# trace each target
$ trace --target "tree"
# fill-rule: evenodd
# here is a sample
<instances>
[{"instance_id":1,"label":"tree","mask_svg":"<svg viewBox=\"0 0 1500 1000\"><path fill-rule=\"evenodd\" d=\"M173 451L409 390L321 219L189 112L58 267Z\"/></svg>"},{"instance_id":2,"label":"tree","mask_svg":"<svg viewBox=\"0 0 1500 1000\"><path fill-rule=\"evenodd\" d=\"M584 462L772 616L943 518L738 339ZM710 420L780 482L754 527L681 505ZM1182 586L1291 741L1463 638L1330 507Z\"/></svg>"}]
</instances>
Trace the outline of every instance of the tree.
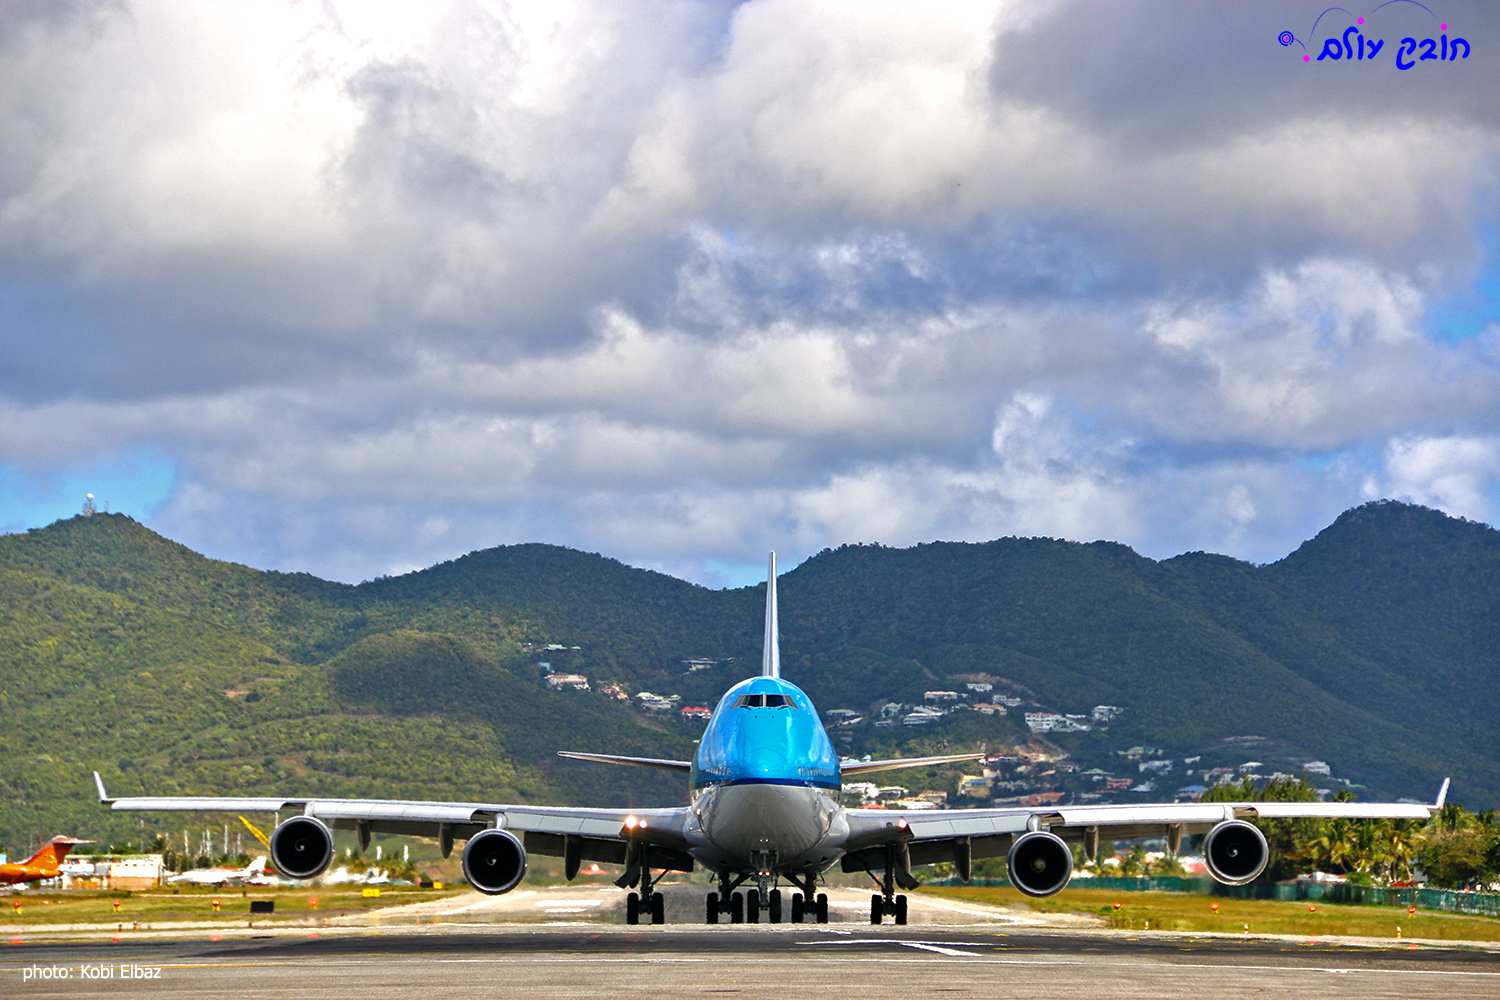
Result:
<instances>
[{"instance_id":1,"label":"tree","mask_svg":"<svg viewBox=\"0 0 1500 1000\"><path fill-rule=\"evenodd\" d=\"M1485 875L1493 876L1496 870L1489 865L1494 847L1491 837L1477 825L1470 828L1453 830L1443 829L1429 836L1426 844L1417 855L1417 861L1428 877L1430 884L1440 888L1459 889L1468 887L1485 880Z\"/></svg>"},{"instance_id":2,"label":"tree","mask_svg":"<svg viewBox=\"0 0 1500 1000\"><path fill-rule=\"evenodd\" d=\"M1309 846L1321 833L1320 821L1311 819L1254 820L1254 824L1265 834L1270 851L1270 857L1263 879L1280 880L1294 877L1309 868ZM1317 800L1317 790L1300 778L1276 778L1257 789L1255 778L1248 776L1238 783L1227 782L1211 789L1202 796L1201 802L1261 801L1308 802Z\"/></svg>"}]
</instances>

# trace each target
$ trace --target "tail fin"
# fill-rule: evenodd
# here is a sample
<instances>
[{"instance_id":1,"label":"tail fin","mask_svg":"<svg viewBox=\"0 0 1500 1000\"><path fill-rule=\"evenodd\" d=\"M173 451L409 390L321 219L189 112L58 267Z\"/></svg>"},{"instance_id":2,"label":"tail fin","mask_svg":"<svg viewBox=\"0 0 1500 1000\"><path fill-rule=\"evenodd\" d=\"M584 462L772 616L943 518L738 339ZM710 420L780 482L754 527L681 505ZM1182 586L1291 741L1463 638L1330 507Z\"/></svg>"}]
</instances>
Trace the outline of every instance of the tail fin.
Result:
<instances>
[{"instance_id":1,"label":"tail fin","mask_svg":"<svg viewBox=\"0 0 1500 1000\"><path fill-rule=\"evenodd\" d=\"M28 865L34 865L47 869L54 869L58 868L73 846L92 842L68 837L58 836L44 846L23 864Z\"/></svg>"},{"instance_id":2,"label":"tail fin","mask_svg":"<svg viewBox=\"0 0 1500 1000\"><path fill-rule=\"evenodd\" d=\"M266 856L259 856L247 867L247 873L251 875L258 875L264 873L268 860Z\"/></svg>"},{"instance_id":3,"label":"tail fin","mask_svg":"<svg viewBox=\"0 0 1500 1000\"><path fill-rule=\"evenodd\" d=\"M776 577L776 557L774 551L769 553L768 567L768 578L766 604L765 631L763 645L763 663L762 676L780 678L780 671Z\"/></svg>"}]
</instances>

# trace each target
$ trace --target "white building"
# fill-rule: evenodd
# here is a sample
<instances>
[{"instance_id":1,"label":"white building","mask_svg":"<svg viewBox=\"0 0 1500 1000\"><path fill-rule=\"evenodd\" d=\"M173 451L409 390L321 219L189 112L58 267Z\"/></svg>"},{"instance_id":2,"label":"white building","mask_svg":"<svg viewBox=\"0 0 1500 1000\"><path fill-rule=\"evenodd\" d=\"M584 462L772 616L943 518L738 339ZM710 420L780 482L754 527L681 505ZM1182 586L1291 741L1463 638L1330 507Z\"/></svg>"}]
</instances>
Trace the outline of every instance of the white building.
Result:
<instances>
[{"instance_id":1,"label":"white building","mask_svg":"<svg viewBox=\"0 0 1500 1000\"><path fill-rule=\"evenodd\" d=\"M681 702L681 695L664 696L655 694L651 692L640 692L636 697L642 709L654 712L672 711Z\"/></svg>"},{"instance_id":2,"label":"white building","mask_svg":"<svg viewBox=\"0 0 1500 1000\"><path fill-rule=\"evenodd\" d=\"M1047 732L1052 731L1065 721L1064 717L1055 713L1037 712L1027 712L1024 716L1027 727L1034 732Z\"/></svg>"}]
</instances>

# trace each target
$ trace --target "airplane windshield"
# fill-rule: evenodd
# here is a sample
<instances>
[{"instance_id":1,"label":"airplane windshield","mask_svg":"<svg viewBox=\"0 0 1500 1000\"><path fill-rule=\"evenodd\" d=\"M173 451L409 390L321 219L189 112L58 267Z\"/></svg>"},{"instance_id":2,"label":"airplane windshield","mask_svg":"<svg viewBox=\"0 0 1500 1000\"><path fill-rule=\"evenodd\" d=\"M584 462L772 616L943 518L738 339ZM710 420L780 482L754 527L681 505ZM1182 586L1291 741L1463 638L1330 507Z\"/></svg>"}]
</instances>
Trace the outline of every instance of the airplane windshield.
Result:
<instances>
[{"instance_id":1,"label":"airplane windshield","mask_svg":"<svg viewBox=\"0 0 1500 1000\"><path fill-rule=\"evenodd\" d=\"M748 694L739 696L734 707L738 708L753 707L781 708L786 707L798 707L795 698L789 695L779 694Z\"/></svg>"}]
</instances>

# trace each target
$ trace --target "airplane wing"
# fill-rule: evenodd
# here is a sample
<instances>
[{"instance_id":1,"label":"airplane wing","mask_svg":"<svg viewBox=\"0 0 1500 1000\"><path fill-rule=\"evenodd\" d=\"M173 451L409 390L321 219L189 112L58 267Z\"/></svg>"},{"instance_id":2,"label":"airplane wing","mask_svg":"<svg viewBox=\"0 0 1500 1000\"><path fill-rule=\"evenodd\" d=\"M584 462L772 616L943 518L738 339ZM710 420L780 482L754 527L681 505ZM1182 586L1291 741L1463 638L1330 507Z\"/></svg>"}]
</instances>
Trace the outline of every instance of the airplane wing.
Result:
<instances>
[{"instance_id":1,"label":"airplane wing","mask_svg":"<svg viewBox=\"0 0 1500 1000\"><path fill-rule=\"evenodd\" d=\"M659 868L675 863L688 866L674 870L692 871L682 831L687 808L646 809L642 810L554 807L508 804L361 799L173 796L111 798L97 772L93 774L100 802L115 811L251 812L292 813L314 817L334 829L355 830L367 846L369 834L382 833L438 838L446 856L455 839L466 839L489 827L498 827L523 837L527 850L538 854L609 863L628 864L630 841L652 845L652 862Z\"/></svg>"},{"instance_id":2,"label":"airplane wing","mask_svg":"<svg viewBox=\"0 0 1500 1000\"><path fill-rule=\"evenodd\" d=\"M982 759L986 754L963 754L957 755L918 758L892 759L873 761L840 762L840 774L845 778L867 773L904 768L941 765L951 763L964 762Z\"/></svg>"},{"instance_id":3,"label":"airplane wing","mask_svg":"<svg viewBox=\"0 0 1500 1000\"><path fill-rule=\"evenodd\" d=\"M1174 845L1183 834L1206 833L1224 821L1282 818L1403 819L1426 820L1442 809L1449 783L1445 780L1434 804L1402 803L1252 802L1061 806L950 810L914 810L852 809L847 812L850 832L842 864L845 872L870 871L886 868L893 844L900 849L906 871L896 873L904 888L916 887L909 866L954 861L966 872L969 860L1005 856L1016 838L1032 830L1047 830L1093 857L1099 841L1163 837Z\"/></svg>"}]
</instances>

